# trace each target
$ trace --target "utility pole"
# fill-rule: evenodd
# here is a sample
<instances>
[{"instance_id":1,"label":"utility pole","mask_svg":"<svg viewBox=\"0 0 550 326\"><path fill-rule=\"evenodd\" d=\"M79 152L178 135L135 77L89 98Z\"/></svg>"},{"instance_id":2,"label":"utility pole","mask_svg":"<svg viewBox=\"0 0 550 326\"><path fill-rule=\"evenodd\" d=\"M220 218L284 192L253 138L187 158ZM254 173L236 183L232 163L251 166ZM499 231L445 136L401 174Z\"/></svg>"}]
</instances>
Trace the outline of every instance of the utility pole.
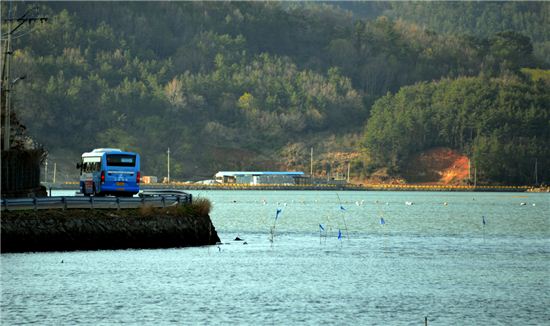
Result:
<instances>
[{"instance_id":1,"label":"utility pole","mask_svg":"<svg viewBox=\"0 0 550 326\"><path fill-rule=\"evenodd\" d=\"M311 147L310 160L310 177L313 178L313 147Z\"/></svg>"},{"instance_id":2,"label":"utility pole","mask_svg":"<svg viewBox=\"0 0 550 326\"><path fill-rule=\"evenodd\" d=\"M5 95L5 101L4 124L4 142L3 147L7 152L10 148L10 133L11 128L10 123L10 105L11 107L10 98L11 85L10 80L10 73L11 69L10 64L12 51L11 50L11 39L12 35L11 22L11 8L12 4L10 3L9 15L8 20L8 32L5 50L4 63L2 71L2 85L4 89Z\"/></svg>"},{"instance_id":3,"label":"utility pole","mask_svg":"<svg viewBox=\"0 0 550 326\"><path fill-rule=\"evenodd\" d=\"M471 160L472 159L468 158L468 181L470 182L472 178L471 177Z\"/></svg>"},{"instance_id":4,"label":"utility pole","mask_svg":"<svg viewBox=\"0 0 550 326\"><path fill-rule=\"evenodd\" d=\"M11 70L11 55L13 54L12 47L12 36L23 24L28 23L29 25L33 22L38 21L47 21L47 17L41 16L30 17L30 12L38 8L34 7L26 11L23 15L18 18L13 18L12 7L13 2L10 2L8 12L8 18L6 19L8 27L7 37L4 48L1 82L2 92L5 92L4 124L4 139L3 146L4 150L9 150L11 146L10 137L10 132L11 128L10 124L11 96L12 87L19 78L12 82L10 78ZM18 22L18 25L12 28L12 22Z\"/></svg>"},{"instance_id":5,"label":"utility pole","mask_svg":"<svg viewBox=\"0 0 550 326\"><path fill-rule=\"evenodd\" d=\"M167 154L167 182L170 183L170 150L168 147Z\"/></svg>"},{"instance_id":6,"label":"utility pole","mask_svg":"<svg viewBox=\"0 0 550 326\"><path fill-rule=\"evenodd\" d=\"M538 185L538 158L535 158L535 185Z\"/></svg>"},{"instance_id":7,"label":"utility pole","mask_svg":"<svg viewBox=\"0 0 550 326\"><path fill-rule=\"evenodd\" d=\"M46 158L45 163L44 178L44 183L47 183L48 166L48 162Z\"/></svg>"}]
</instances>

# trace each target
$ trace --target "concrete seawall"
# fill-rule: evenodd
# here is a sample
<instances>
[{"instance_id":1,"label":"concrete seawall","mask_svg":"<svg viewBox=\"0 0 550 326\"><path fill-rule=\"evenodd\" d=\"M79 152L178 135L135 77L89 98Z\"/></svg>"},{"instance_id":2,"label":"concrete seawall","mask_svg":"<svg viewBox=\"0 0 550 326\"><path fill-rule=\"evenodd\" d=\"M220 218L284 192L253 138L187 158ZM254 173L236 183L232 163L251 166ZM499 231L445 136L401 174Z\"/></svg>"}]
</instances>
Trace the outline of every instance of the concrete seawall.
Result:
<instances>
[{"instance_id":1,"label":"concrete seawall","mask_svg":"<svg viewBox=\"0 0 550 326\"><path fill-rule=\"evenodd\" d=\"M147 207L140 209L100 209L90 210L70 209L66 210L10 211L2 212L1 225L1 252L63 251L140 248L163 248L212 245L220 240L208 214L197 214L183 207L160 208L156 209Z\"/></svg>"}]
</instances>

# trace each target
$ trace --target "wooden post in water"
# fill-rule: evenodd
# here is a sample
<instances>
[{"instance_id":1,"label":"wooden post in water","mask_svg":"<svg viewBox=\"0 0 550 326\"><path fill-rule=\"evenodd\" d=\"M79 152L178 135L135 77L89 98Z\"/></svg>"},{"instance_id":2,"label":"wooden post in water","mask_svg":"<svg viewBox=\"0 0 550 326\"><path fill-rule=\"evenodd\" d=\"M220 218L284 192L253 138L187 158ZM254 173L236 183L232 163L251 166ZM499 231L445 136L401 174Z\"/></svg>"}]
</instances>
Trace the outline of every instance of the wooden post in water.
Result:
<instances>
[{"instance_id":1,"label":"wooden post in water","mask_svg":"<svg viewBox=\"0 0 550 326\"><path fill-rule=\"evenodd\" d=\"M425 326L428 326L428 318L429 317L425 316Z\"/></svg>"}]
</instances>

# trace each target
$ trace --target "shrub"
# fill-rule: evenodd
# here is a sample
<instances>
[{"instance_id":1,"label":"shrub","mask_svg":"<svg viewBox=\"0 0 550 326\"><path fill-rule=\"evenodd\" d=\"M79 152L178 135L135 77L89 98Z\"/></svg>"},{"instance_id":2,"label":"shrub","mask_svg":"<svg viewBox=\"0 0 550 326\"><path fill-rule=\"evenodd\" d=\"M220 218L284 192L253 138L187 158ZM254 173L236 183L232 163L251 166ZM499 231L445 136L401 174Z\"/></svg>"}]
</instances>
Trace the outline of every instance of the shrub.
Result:
<instances>
[{"instance_id":1,"label":"shrub","mask_svg":"<svg viewBox=\"0 0 550 326\"><path fill-rule=\"evenodd\" d=\"M194 199L191 205L191 208L197 215L202 216L206 216L210 213L212 206L212 205L209 199L205 198L199 198L201 197Z\"/></svg>"}]
</instances>

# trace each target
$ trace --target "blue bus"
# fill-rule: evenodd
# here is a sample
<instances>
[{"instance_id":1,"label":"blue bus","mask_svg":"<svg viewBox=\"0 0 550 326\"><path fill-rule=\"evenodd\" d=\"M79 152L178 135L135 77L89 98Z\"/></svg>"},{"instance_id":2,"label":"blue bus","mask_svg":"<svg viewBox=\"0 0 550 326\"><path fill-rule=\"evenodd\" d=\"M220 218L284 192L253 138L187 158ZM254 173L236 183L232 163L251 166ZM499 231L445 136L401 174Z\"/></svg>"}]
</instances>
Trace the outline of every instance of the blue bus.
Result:
<instances>
[{"instance_id":1,"label":"blue bus","mask_svg":"<svg viewBox=\"0 0 550 326\"><path fill-rule=\"evenodd\" d=\"M140 158L139 154L131 152L125 152L119 149L109 148L100 148L82 154L81 162L77 164L77 169L80 169L80 192L86 196L103 196L107 195L124 196L130 197L139 192L140 176Z\"/></svg>"}]
</instances>

